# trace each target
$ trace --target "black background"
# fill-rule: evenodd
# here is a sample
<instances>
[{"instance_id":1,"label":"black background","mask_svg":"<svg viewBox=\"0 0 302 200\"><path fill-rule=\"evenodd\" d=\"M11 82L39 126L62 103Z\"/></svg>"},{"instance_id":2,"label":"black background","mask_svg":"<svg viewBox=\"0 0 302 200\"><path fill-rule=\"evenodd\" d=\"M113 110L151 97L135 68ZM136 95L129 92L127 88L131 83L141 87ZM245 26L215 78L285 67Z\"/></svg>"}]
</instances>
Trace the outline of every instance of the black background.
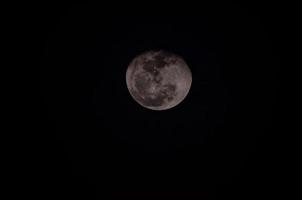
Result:
<instances>
[{"instance_id":1,"label":"black background","mask_svg":"<svg viewBox=\"0 0 302 200\"><path fill-rule=\"evenodd\" d=\"M37 56L40 63L40 76L41 111L38 117L39 131L36 169L39 174L39 194L42 198L77 199L156 199L269 199L272 194L279 196L277 169L278 148L275 142L278 136L275 117L277 101L278 75L280 68L277 24L279 17L271 4L264 4L208 3L187 7L183 4L167 7L150 5L146 2L130 8L122 5L109 7L100 4L88 5L40 5L33 15L36 28ZM151 49L163 49L181 55L188 64L192 72L193 81L189 94L181 104L169 110L159 112L146 109L137 104L130 95L126 86L125 75L128 64L138 54Z\"/></svg>"}]
</instances>

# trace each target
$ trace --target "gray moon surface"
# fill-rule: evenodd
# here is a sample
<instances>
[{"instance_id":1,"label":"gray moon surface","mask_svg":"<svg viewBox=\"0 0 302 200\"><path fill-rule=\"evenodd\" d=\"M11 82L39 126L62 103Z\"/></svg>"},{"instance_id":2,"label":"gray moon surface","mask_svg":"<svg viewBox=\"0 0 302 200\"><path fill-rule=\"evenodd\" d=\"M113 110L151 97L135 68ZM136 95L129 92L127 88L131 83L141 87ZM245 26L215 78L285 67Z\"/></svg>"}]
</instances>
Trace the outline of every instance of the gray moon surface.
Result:
<instances>
[{"instance_id":1,"label":"gray moon surface","mask_svg":"<svg viewBox=\"0 0 302 200\"><path fill-rule=\"evenodd\" d=\"M190 70L183 58L173 53L161 50L157 51L149 51L141 54L134 58L127 68L126 77L126 81L129 92L135 101L143 107L153 110L166 110L174 107L184 100L189 92L192 82L192 75Z\"/></svg>"}]
</instances>

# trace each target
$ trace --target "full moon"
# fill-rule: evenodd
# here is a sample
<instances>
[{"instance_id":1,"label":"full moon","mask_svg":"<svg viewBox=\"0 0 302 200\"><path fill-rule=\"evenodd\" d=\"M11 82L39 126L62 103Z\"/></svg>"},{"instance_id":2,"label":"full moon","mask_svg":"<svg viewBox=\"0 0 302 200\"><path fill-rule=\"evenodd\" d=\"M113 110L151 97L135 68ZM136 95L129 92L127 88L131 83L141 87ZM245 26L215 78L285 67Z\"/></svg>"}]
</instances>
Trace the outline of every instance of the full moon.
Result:
<instances>
[{"instance_id":1,"label":"full moon","mask_svg":"<svg viewBox=\"0 0 302 200\"><path fill-rule=\"evenodd\" d=\"M185 99L190 89L192 82L192 75L190 70L183 58L173 53L161 50L157 51L149 51L139 55L132 60L127 69L126 76L126 81L129 92L135 101L143 107L153 110L166 110L176 106Z\"/></svg>"}]
</instances>

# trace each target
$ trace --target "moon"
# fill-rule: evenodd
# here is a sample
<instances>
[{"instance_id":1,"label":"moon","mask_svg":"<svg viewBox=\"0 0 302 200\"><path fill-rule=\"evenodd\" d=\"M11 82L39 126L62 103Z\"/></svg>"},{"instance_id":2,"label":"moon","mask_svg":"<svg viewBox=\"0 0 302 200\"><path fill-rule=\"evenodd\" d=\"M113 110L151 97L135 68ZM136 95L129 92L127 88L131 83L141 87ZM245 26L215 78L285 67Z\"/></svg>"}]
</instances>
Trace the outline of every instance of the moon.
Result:
<instances>
[{"instance_id":1,"label":"moon","mask_svg":"<svg viewBox=\"0 0 302 200\"><path fill-rule=\"evenodd\" d=\"M192 75L188 66L182 57L170 52L162 50L152 51L145 52L139 55L132 60L129 65L126 72L126 83L130 94L137 103L146 108L153 110L166 110L174 107L184 100L189 92L192 82Z\"/></svg>"}]
</instances>

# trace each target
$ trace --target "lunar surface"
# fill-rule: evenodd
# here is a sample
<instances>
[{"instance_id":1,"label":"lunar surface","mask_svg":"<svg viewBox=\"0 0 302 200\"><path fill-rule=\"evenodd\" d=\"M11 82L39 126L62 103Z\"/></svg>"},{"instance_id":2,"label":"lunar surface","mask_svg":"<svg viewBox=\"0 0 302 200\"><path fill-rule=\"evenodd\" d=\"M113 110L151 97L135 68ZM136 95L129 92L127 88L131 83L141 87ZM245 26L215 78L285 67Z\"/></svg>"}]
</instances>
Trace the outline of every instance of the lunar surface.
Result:
<instances>
[{"instance_id":1,"label":"lunar surface","mask_svg":"<svg viewBox=\"0 0 302 200\"><path fill-rule=\"evenodd\" d=\"M177 105L185 99L190 89L192 81L192 75L188 66L180 56L169 52L160 50L161 51L151 51L143 53L132 60L128 67L126 74L126 81L128 90L135 101L146 108L154 110L164 110L169 109Z\"/></svg>"}]
</instances>

